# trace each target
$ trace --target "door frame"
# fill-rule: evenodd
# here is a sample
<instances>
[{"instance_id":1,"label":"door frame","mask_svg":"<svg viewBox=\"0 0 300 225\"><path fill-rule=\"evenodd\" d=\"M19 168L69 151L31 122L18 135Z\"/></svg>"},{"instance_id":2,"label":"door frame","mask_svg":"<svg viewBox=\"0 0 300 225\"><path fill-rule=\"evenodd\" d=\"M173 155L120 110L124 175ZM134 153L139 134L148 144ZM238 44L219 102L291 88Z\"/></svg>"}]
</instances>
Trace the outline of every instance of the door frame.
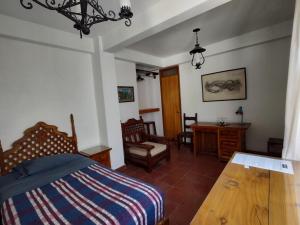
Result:
<instances>
[{"instance_id":1,"label":"door frame","mask_svg":"<svg viewBox=\"0 0 300 225\"><path fill-rule=\"evenodd\" d=\"M176 68L177 72L177 74L175 75L170 75L173 76L177 76L178 78L178 83L179 97L179 101L180 119L180 132L182 132L182 114L181 97L180 80L179 65L171 65L173 66L164 67L166 68L161 68L159 71L160 82L161 100L162 113L163 125L164 137L165 135L165 126L164 106L163 102L164 104L162 93L162 82L161 78L163 77L162 72L163 71Z\"/></svg>"}]
</instances>

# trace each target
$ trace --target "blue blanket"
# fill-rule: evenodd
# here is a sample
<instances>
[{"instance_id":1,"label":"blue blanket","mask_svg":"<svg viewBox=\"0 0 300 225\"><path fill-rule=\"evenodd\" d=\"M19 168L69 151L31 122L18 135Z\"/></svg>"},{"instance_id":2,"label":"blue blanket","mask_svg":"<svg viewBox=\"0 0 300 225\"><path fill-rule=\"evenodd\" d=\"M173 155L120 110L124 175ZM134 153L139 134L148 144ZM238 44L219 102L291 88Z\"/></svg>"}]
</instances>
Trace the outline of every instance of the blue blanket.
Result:
<instances>
[{"instance_id":1,"label":"blue blanket","mask_svg":"<svg viewBox=\"0 0 300 225\"><path fill-rule=\"evenodd\" d=\"M152 186L136 180L110 170L100 165L89 159L80 157L80 159L72 161L47 171L43 171L39 173L17 180L8 182L0 187L0 191L2 206L1 211L3 224L101 224L145 224L153 225L163 218L163 193Z\"/></svg>"},{"instance_id":2,"label":"blue blanket","mask_svg":"<svg viewBox=\"0 0 300 225\"><path fill-rule=\"evenodd\" d=\"M18 178L18 176L16 173L12 173L0 178L0 201L2 205L3 201L13 196L33 189L44 185L62 177L75 171L83 168L95 163L94 161L79 155L71 160L63 162L58 166L47 170L42 169L44 168L40 168L40 172L22 178ZM55 158L49 159L49 163L55 162Z\"/></svg>"}]
</instances>

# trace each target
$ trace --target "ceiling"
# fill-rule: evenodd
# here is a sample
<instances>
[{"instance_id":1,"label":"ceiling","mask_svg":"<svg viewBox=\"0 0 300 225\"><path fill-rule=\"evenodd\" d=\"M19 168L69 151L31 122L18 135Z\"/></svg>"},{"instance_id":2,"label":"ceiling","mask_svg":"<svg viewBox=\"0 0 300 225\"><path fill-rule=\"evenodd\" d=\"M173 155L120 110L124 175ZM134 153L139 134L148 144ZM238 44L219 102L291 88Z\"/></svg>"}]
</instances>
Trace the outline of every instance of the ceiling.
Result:
<instances>
[{"instance_id":1,"label":"ceiling","mask_svg":"<svg viewBox=\"0 0 300 225\"><path fill-rule=\"evenodd\" d=\"M20 4L20 0L1 0L0 14L2 14L13 17L23 20L43 25L62 30L69 32L78 33L78 31L73 28L73 22L66 18L62 15L58 15L55 11L51 11L43 8L37 5L38 4L33 4L33 9L29 10L23 8ZM91 28L91 36L96 36L104 34L115 28L114 24L117 25L116 23L124 23L124 21L120 21L118 22L106 22L96 25ZM134 14L136 15L142 12L147 8L162 0L131 0L132 9ZM105 10L111 9L118 13L120 9L120 0L98 0ZM29 0L24 0L24 3L31 1ZM57 0L58 2L63 0ZM124 24L124 30L126 27ZM44 0L39 0L42 2Z\"/></svg>"},{"instance_id":2,"label":"ceiling","mask_svg":"<svg viewBox=\"0 0 300 225\"><path fill-rule=\"evenodd\" d=\"M159 67L155 66L146 65L146 64L137 63L136 65L136 69L144 70L149 71L158 71L159 69Z\"/></svg>"},{"instance_id":3,"label":"ceiling","mask_svg":"<svg viewBox=\"0 0 300 225\"><path fill-rule=\"evenodd\" d=\"M255 30L282 22L293 18L295 0L232 0L232 1L191 19L156 34L138 42L128 47L128 48L158 57L166 57L191 50L195 42L195 38L192 30L197 27L201 28L199 35L201 45L204 46ZM73 27L73 22L63 16L34 4L33 9L27 10L20 5L20 0L1 0L0 14L6 15L69 32L78 33ZM123 20L118 22L106 22L98 24L92 27L91 32L91 36L98 36L119 28L118 23L124 23ZM133 11L136 16L160 1L168 1L166 0L131 0ZM118 13L119 5L120 0L98 0L102 5L104 9L111 9ZM32 0L24 0L25 3ZM124 25L124 29L129 29Z\"/></svg>"},{"instance_id":4,"label":"ceiling","mask_svg":"<svg viewBox=\"0 0 300 225\"><path fill-rule=\"evenodd\" d=\"M201 45L205 46L217 42L255 30L282 22L293 18L295 0L233 0L226 4L191 19L161 32L129 46L129 48L135 50L148 54L160 57L165 57L180 53L189 51L193 48L195 41L195 37L192 32L193 28L200 27L201 29L199 36Z\"/></svg>"}]
</instances>

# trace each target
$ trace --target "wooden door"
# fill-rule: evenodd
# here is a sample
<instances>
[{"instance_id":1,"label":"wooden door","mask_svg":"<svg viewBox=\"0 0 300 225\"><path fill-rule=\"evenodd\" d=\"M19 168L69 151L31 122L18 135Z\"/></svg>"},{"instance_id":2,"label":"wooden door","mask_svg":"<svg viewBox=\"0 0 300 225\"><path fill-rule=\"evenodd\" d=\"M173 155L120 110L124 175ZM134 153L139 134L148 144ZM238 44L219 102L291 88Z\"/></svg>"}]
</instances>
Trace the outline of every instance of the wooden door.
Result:
<instances>
[{"instance_id":1,"label":"wooden door","mask_svg":"<svg viewBox=\"0 0 300 225\"><path fill-rule=\"evenodd\" d=\"M181 113L180 90L179 71L178 65L174 67L171 67L160 70L161 93L162 105L163 114L164 134L167 138L172 140L176 140L177 135L181 130L182 128Z\"/></svg>"}]
</instances>

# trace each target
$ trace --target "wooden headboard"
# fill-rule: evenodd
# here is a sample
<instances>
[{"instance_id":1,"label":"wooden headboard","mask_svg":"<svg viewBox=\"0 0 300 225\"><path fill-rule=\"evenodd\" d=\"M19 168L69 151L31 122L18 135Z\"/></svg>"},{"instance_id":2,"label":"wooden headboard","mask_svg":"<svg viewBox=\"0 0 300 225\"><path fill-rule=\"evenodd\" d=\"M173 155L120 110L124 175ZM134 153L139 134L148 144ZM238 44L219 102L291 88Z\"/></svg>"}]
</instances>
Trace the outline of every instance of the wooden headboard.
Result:
<instances>
[{"instance_id":1,"label":"wooden headboard","mask_svg":"<svg viewBox=\"0 0 300 225\"><path fill-rule=\"evenodd\" d=\"M70 138L66 132L60 132L56 126L50 125L43 122L39 122L34 126L25 130L23 137L16 141L12 144L12 148L6 151L3 151L0 140L0 160L1 176L9 173L12 169L23 161L51 155L66 153L77 153L78 151L77 140L74 123L74 119L72 113L70 116L72 131L72 135Z\"/></svg>"}]
</instances>

